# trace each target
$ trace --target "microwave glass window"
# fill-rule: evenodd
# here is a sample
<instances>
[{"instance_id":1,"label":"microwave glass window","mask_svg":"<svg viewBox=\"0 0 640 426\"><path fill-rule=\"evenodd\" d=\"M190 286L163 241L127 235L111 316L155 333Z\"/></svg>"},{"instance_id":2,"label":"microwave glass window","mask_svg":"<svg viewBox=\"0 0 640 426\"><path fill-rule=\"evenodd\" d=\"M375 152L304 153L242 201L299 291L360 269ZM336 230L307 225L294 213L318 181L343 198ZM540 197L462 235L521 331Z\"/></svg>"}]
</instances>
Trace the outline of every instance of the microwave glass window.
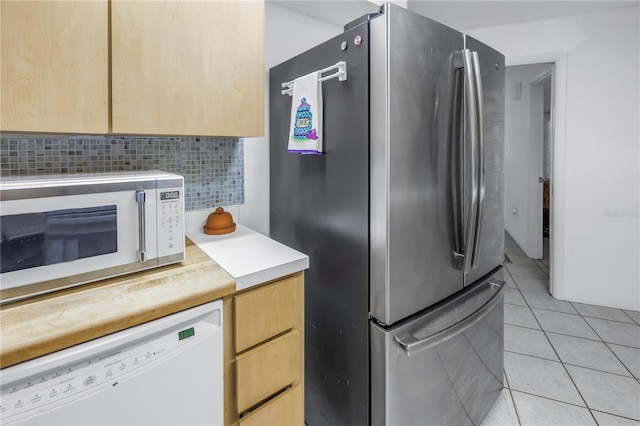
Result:
<instances>
[{"instance_id":1,"label":"microwave glass window","mask_svg":"<svg viewBox=\"0 0 640 426\"><path fill-rule=\"evenodd\" d=\"M0 216L0 228L1 240L0 253L2 273L65 262L117 252L117 212L116 205L57 210L45 212Z\"/></svg>"}]
</instances>

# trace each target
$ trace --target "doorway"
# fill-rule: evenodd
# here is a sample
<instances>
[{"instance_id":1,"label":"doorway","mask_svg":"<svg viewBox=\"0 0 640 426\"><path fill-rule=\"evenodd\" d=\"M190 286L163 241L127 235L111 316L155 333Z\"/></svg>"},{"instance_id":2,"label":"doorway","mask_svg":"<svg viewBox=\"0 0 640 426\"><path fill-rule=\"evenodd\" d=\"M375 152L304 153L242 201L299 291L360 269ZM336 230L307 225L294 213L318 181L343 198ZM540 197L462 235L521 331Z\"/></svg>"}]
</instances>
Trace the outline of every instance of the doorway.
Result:
<instances>
[{"instance_id":1,"label":"doorway","mask_svg":"<svg viewBox=\"0 0 640 426\"><path fill-rule=\"evenodd\" d=\"M549 277L549 292L553 295L553 280L551 276L554 263L552 245L554 234L553 218L554 160L554 115L555 109L554 94L554 62L511 66L507 67L506 74L505 132L506 150L505 176L506 230L528 257L533 260Z\"/></svg>"},{"instance_id":2,"label":"doorway","mask_svg":"<svg viewBox=\"0 0 640 426\"><path fill-rule=\"evenodd\" d=\"M553 125L552 116L552 79L553 69L550 63L551 68L545 71L531 83L531 142L538 151L537 159L538 165L538 191L531 206L531 221L535 222L532 231L533 244L535 248L535 260L538 265L548 276L550 260L549 253L551 230L550 222L552 178L551 168L553 151L553 135L552 131Z\"/></svg>"}]
</instances>

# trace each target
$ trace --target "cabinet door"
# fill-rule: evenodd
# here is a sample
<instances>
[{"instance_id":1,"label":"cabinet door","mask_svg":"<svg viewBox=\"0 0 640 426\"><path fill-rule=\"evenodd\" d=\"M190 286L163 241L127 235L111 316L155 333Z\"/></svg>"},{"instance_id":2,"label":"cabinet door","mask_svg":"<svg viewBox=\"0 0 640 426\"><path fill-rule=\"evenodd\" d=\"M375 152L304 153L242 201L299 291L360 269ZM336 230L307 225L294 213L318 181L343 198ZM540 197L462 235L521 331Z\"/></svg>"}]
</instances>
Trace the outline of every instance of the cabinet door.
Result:
<instances>
[{"instance_id":1,"label":"cabinet door","mask_svg":"<svg viewBox=\"0 0 640 426\"><path fill-rule=\"evenodd\" d=\"M111 2L112 32L112 86L113 133L185 135L254 136L264 134L264 86L264 5L263 1L138 1L123 0Z\"/></svg>"},{"instance_id":2,"label":"cabinet door","mask_svg":"<svg viewBox=\"0 0 640 426\"><path fill-rule=\"evenodd\" d=\"M108 133L109 93L108 88L108 1L4 1L0 3L1 27L1 109L0 130L5 131L80 133Z\"/></svg>"}]
</instances>

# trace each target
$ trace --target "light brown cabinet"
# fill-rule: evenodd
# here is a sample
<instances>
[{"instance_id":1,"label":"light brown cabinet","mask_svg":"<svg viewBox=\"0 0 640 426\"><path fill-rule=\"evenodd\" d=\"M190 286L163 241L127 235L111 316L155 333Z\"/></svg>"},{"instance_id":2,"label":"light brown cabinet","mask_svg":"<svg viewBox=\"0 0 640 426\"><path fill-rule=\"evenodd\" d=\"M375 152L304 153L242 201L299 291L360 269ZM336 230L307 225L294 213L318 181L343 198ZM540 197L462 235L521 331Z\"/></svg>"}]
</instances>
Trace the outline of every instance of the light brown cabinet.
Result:
<instances>
[{"instance_id":1,"label":"light brown cabinet","mask_svg":"<svg viewBox=\"0 0 640 426\"><path fill-rule=\"evenodd\" d=\"M304 274L299 273L239 293L225 300L225 332L227 337L225 343L225 424L256 425L278 424L283 425L304 425Z\"/></svg>"},{"instance_id":2,"label":"light brown cabinet","mask_svg":"<svg viewBox=\"0 0 640 426\"><path fill-rule=\"evenodd\" d=\"M1 77L1 98L0 131L79 133L107 133L109 122L109 52L109 5L107 1L2 1L0 3L1 29L0 71Z\"/></svg>"},{"instance_id":3,"label":"light brown cabinet","mask_svg":"<svg viewBox=\"0 0 640 426\"><path fill-rule=\"evenodd\" d=\"M103 133L169 135L258 136L264 134L264 1L135 1L127 0L95 1L4 1L0 3L2 19L2 49L1 53L2 99L0 130L61 133Z\"/></svg>"},{"instance_id":4,"label":"light brown cabinet","mask_svg":"<svg viewBox=\"0 0 640 426\"><path fill-rule=\"evenodd\" d=\"M262 135L264 131L264 58L264 1L187 1L167 1L159 2L115 0L111 4L112 34L112 52L113 132L129 134L248 136Z\"/></svg>"}]
</instances>

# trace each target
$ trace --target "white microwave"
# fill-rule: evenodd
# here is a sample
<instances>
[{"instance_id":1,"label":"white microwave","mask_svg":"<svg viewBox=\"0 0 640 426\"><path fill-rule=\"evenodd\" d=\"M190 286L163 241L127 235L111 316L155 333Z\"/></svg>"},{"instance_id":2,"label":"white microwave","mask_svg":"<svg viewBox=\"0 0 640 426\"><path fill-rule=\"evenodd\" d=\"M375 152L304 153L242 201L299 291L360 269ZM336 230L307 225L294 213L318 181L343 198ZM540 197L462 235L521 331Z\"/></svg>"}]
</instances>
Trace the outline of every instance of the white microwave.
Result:
<instances>
[{"instance_id":1,"label":"white microwave","mask_svg":"<svg viewBox=\"0 0 640 426\"><path fill-rule=\"evenodd\" d=\"M159 171L106 174L72 175L0 178L0 304L89 282L182 261L185 255L184 230L184 178L179 175Z\"/></svg>"}]
</instances>

